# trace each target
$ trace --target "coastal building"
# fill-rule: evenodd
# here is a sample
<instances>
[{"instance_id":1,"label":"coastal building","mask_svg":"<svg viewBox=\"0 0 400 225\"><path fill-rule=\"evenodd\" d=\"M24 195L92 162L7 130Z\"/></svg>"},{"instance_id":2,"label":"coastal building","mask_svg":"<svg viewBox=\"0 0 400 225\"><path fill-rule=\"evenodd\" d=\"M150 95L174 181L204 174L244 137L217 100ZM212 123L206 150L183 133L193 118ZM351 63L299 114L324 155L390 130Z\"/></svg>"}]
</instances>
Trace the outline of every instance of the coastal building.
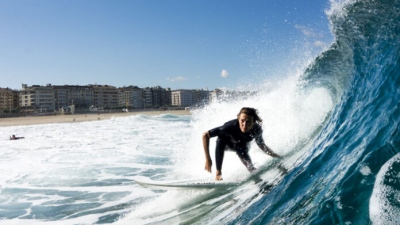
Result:
<instances>
[{"instance_id":1,"label":"coastal building","mask_svg":"<svg viewBox=\"0 0 400 225\"><path fill-rule=\"evenodd\" d=\"M198 105L205 105L209 103L209 101L210 91L206 90L196 90L195 95L195 104Z\"/></svg>"},{"instance_id":2,"label":"coastal building","mask_svg":"<svg viewBox=\"0 0 400 225\"><path fill-rule=\"evenodd\" d=\"M143 89L144 93L144 108L152 108L153 106L153 92L151 88L149 87L147 87Z\"/></svg>"},{"instance_id":3,"label":"coastal building","mask_svg":"<svg viewBox=\"0 0 400 225\"><path fill-rule=\"evenodd\" d=\"M172 106L183 107L187 107L191 105L192 93L191 91L187 90L175 90L171 92L171 100Z\"/></svg>"},{"instance_id":4,"label":"coastal building","mask_svg":"<svg viewBox=\"0 0 400 225\"><path fill-rule=\"evenodd\" d=\"M35 85L29 86L26 84L22 84L22 90L19 91L19 99L20 97L19 105L22 107L28 107L36 112L45 112L62 111L67 110L72 105L79 110L86 110L89 106L93 104L93 90L90 86L68 85L59 86L59 85L54 86L48 83L46 86Z\"/></svg>"},{"instance_id":5,"label":"coastal building","mask_svg":"<svg viewBox=\"0 0 400 225\"><path fill-rule=\"evenodd\" d=\"M93 90L90 86L70 85L55 85L57 86L52 86L54 90L54 94L55 108L54 110L59 111L64 111L73 105L75 109L80 110L85 110L93 104Z\"/></svg>"},{"instance_id":6,"label":"coastal building","mask_svg":"<svg viewBox=\"0 0 400 225\"><path fill-rule=\"evenodd\" d=\"M128 109L142 109L144 106L144 90L136 86L129 86L127 87L118 88L118 106L121 107Z\"/></svg>"},{"instance_id":7,"label":"coastal building","mask_svg":"<svg viewBox=\"0 0 400 225\"><path fill-rule=\"evenodd\" d=\"M117 108L118 104L118 91L116 87L108 85L90 85L93 89L93 98L94 102L93 103L94 107L100 108L109 109Z\"/></svg>"},{"instance_id":8,"label":"coastal building","mask_svg":"<svg viewBox=\"0 0 400 225\"><path fill-rule=\"evenodd\" d=\"M0 113L11 113L19 108L19 93L18 91L7 88L0 88Z\"/></svg>"},{"instance_id":9,"label":"coastal building","mask_svg":"<svg viewBox=\"0 0 400 225\"><path fill-rule=\"evenodd\" d=\"M133 90L132 90L130 94L129 95L129 102L132 107L136 109L140 109L144 108L143 94L143 90L141 88L137 88Z\"/></svg>"},{"instance_id":10,"label":"coastal building","mask_svg":"<svg viewBox=\"0 0 400 225\"><path fill-rule=\"evenodd\" d=\"M12 111L12 109L23 110L34 113L51 112L71 112L72 108L78 112L95 111L105 109L142 109L149 108L190 107L198 107L214 101L221 101L236 99L243 99L256 93L252 92L224 91L218 89L211 91L200 89L182 89L171 91L171 88L163 88L159 86L142 88L135 86L131 86L119 88L108 85L54 85L48 84L45 86L35 85L29 86L23 83L21 91L14 91L2 88L0 93L8 93L7 95L3 94L0 97L0 112ZM10 93L14 93L14 97L10 97Z\"/></svg>"},{"instance_id":11,"label":"coastal building","mask_svg":"<svg viewBox=\"0 0 400 225\"><path fill-rule=\"evenodd\" d=\"M159 86L155 86L157 87L147 87L143 89L144 93L144 107L147 108L152 108L167 107L171 106L171 92L170 88L163 88Z\"/></svg>"},{"instance_id":12,"label":"coastal building","mask_svg":"<svg viewBox=\"0 0 400 225\"><path fill-rule=\"evenodd\" d=\"M163 88L159 86L157 86L152 88L151 87L152 93L153 103L153 107L167 107L171 106L171 92L170 88Z\"/></svg>"},{"instance_id":13,"label":"coastal building","mask_svg":"<svg viewBox=\"0 0 400 225\"><path fill-rule=\"evenodd\" d=\"M189 90L181 89L179 90L175 90L171 92L171 98L172 106L183 107L191 107L200 105L205 104L209 102L209 91L207 90Z\"/></svg>"},{"instance_id":14,"label":"coastal building","mask_svg":"<svg viewBox=\"0 0 400 225\"><path fill-rule=\"evenodd\" d=\"M68 100L69 89L65 86L54 86L55 104L55 110L58 111L64 111L71 101Z\"/></svg>"},{"instance_id":15,"label":"coastal building","mask_svg":"<svg viewBox=\"0 0 400 225\"><path fill-rule=\"evenodd\" d=\"M55 94L53 86L50 84L45 85L47 86L33 85L29 87L27 84L22 84L22 89L19 93L19 105L22 107L28 107L28 106L32 109L37 112L43 113L44 112L51 112L55 110Z\"/></svg>"},{"instance_id":16,"label":"coastal building","mask_svg":"<svg viewBox=\"0 0 400 225\"><path fill-rule=\"evenodd\" d=\"M80 110L86 110L94 104L94 89L89 85L84 86L78 85L66 85L62 86L58 86L62 91L59 96L62 101L64 107L74 105L74 108L79 111ZM64 91L66 95L66 99L62 98L64 95Z\"/></svg>"}]
</instances>

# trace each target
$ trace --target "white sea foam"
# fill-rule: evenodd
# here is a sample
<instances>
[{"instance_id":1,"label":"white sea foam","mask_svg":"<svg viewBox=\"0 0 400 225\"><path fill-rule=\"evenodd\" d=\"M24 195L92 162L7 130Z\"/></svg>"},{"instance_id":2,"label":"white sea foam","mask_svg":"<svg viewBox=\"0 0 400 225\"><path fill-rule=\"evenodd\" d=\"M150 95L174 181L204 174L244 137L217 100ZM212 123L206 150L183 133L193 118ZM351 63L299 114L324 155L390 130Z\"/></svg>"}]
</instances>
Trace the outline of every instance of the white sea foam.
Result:
<instances>
[{"instance_id":1,"label":"white sea foam","mask_svg":"<svg viewBox=\"0 0 400 225\"><path fill-rule=\"evenodd\" d=\"M370 219L374 225L400 224L400 209L399 205L400 201L400 191L398 183L400 179L400 174L398 173L398 169L400 162L400 154L397 154L385 163L380 170L377 175L372 194L370 199L369 208ZM386 176L393 177L386 181ZM392 168L394 164L397 164L395 169Z\"/></svg>"}]
</instances>

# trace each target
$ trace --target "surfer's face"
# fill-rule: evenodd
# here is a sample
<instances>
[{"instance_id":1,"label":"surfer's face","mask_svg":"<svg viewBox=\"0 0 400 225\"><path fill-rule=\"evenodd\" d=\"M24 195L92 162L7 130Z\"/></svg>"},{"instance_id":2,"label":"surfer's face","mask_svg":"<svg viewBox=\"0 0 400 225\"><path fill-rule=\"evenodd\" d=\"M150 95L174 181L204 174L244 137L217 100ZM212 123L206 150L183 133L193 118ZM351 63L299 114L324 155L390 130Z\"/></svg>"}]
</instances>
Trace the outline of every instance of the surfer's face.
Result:
<instances>
[{"instance_id":1,"label":"surfer's face","mask_svg":"<svg viewBox=\"0 0 400 225\"><path fill-rule=\"evenodd\" d=\"M248 116L247 114L243 113L241 113L238 119L239 123L239 126L242 133L247 133L251 129L254 124L254 120L252 116Z\"/></svg>"}]
</instances>

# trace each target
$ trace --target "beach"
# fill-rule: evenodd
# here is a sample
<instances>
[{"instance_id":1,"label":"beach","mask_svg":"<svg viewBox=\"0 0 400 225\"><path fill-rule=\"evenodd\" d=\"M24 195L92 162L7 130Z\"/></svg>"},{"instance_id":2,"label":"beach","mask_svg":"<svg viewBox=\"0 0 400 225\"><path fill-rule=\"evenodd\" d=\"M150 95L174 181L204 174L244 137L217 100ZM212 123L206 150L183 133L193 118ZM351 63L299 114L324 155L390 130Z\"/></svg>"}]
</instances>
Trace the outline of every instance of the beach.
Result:
<instances>
[{"instance_id":1,"label":"beach","mask_svg":"<svg viewBox=\"0 0 400 225\"><path fill-rule=\"evenodd\" d=\"M65 123L80 122L100 120L105 120L109 119L113 117L123 117L137 115L141 114L144 115L154 116L162 114L186 115L190 115L190 110L170 110L164 111L156 110L148 111L142 110L144 111L123 112L113 113L97 113L77 114L57 115L35 116L10 117L8 118L0 118L0 127L12 126L27 125L47 124L52 123Z\"/></svg>"}]
</instances>

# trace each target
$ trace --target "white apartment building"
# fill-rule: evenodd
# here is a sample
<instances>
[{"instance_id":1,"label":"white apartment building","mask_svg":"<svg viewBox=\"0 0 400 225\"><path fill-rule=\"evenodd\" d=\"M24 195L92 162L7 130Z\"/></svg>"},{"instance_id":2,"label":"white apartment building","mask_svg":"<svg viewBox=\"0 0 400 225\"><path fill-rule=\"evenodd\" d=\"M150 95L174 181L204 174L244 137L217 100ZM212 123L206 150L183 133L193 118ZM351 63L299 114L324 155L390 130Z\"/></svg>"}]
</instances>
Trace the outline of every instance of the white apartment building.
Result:
<instances>
[{"instance_id":1,"label":"white apartment building","mask_svg":"<svg viewBox=\"0 0 400 225\"><path fill-rule=\"evenodd\" d=\"M180 89L182 90L176 90L171 92L171 96L172 106L185 107L191 107L197 105L205 104L209 102L209 91L207 90L186 90Z\"/></svg>"},{"instance_id":2,"label":"white apartment building","mask_svg":"<svg viewBox=\"0 0 400 225\"><path fill-rule=\"evenodd\" d=\"M107 85L90 85L93 89L93 97L94 101L93 103L93 107L100 108L116 108L118 105L118 91L116 87Z\"/></svg>"},{"instance_id":3,"label":"white apartment building","mask_svg":"<svg viewBox=\"0 0 400 225\"><path fill-rule=\"evenodd\" d=\"M53 88L50 83L45 86L34 85L30 87L29 88L26 84L22 84L22 89L19 93L19 105L23 107L24 106L29 106L39 112L50 112L55 110L55 95L54 88Z\"/></svg>"}]
</instances>

